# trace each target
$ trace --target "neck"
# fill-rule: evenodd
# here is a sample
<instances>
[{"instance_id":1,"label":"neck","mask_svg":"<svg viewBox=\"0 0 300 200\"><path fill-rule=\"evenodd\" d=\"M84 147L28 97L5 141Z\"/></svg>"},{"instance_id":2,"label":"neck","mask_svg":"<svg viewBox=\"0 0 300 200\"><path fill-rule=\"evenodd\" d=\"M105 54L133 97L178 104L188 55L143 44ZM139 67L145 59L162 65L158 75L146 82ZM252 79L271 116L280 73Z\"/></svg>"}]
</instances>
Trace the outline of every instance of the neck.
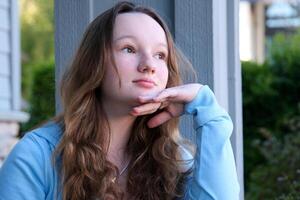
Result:
<instances>
[{"instance_id":1,"label":"neck","mask_svg":"<svg viewBox=\"0 0 300 200\"><path fill-rule=\"evenodd\" d=\"M113 102L106 103L104 103L109 101L104 101L103 103L103 107L107 115L108 120L110 129L111 135L110 143L108 149L108 160L110 161L120 168L122 168L122 167L128 158L126 154L126 147L132 131L132 127L136 117L133 116L129 114L130 110L130 107L123 106L119 103L111 103Z\"/></svg>"}]
</instances>

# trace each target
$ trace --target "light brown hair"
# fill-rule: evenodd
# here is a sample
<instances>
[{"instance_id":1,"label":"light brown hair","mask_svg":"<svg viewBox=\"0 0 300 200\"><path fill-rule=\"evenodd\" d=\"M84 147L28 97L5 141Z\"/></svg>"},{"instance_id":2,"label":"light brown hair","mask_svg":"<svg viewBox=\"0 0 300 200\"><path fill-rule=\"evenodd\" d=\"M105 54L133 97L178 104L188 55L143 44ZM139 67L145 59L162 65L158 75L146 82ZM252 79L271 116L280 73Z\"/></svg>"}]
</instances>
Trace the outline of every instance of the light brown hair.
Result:
<instances>
[{"instance_id":1,"label":"light brown hair","mask_svg":"<svg viewBox=\"0 0 300 200\"><path fill-rule=\"evenodd\" d=\"M55 153L61 157L60 171L62 182L62 188L63 200L108 199L122 199L123 193L117 183L111 181L118 172L118 168L112 163L107 160L107 146L104 142L110 139L110 128L101 101L101 86L106 68L106 64L109 60L113 62L112 53L112 40L114 24L118 13L137 12L146 14L154 19L164 29L167 39L169 54L167 62L169 75L167 87L173 87L181 84L178 63L189 63L176 49L171 35L165 23L152 9L135 5L129 2L120 2L94 19L88 27L71 64L63 76L61 84L61 94L63 106L63 114L57 119L63 126L63 135ZM182 181L186 174L179 170L180 155L179 144L180 137L178 129L178 119L173 119L153 129L148 128L146 123L154 114L140 117L135 120L131 136L127 145L127 150L131 157L128 170L127 191L132 199L162 200L173 199L183 194Z\"/></svg>"}]
</instances>

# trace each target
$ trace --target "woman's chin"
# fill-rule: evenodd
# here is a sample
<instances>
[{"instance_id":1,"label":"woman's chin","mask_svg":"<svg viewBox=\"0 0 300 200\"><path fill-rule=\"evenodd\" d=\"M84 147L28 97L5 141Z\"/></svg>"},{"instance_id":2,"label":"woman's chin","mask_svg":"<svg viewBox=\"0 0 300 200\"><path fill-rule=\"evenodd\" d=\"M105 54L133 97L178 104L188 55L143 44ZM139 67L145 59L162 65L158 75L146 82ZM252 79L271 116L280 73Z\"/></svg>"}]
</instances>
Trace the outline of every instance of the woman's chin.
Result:
<instances>
[{"instance_id":1,"label":"woman's chin","mask_svg":"<svg viewBox=\"0 0 300 200\"><path fill-rule=\"evenodd\" d=\"M164 89L153 88L151 89L137 89L136 92L137 97L142 96L155 96L163 90Z\"/></svg>"}]
</instances>

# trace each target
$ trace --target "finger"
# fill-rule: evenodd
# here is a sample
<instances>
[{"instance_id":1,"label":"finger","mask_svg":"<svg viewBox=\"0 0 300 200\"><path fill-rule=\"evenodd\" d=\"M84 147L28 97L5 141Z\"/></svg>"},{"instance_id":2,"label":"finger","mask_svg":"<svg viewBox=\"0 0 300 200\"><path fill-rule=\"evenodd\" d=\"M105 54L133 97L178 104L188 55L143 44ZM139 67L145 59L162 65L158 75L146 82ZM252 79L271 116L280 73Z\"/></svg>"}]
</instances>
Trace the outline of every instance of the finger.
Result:
<instances>
[{"instance_id":1,"label":"finger","mask_svg":"<svg viewBox=\"0 0 300 200\"><path fill-rule=\"evenodd\" d=\"M137 107L134 107L131 113L134 115L138 115L149 114L155 112L160 107L161 103L148 103Z\"/></svg>"},{"instance_id":2,"label":"finger","mask_svg":"<svg viewBox=\"0 0 300 200\"><path fill-rule=\"evenodd\" d=\"M153 109L141 112L132 112L132 115L136 116L140 116L154 113L155 112L159 109L155 108Z\"/></svg>"},{"instance_id":3,"label":"finger","mask_svg":"<svg viewBox=\"0 0 300 200\"><path fill-rule=\"evenodd\" d=\"M138 99L139 102L141 103L158 102L162 102L174 97L176 97L178 95L178 91L176 89L172 88L168 88L164 90L163 91L156 95L143 96L139 96Z\"/></svg>"},{"instance_id":4,"label":"finger","mask_svg":"<svg viewBox=\"0 0 300 200\"><path fill-rule=\"evenodd\" d=\"M155 95L150 95L148 96L140 96L138 97L138 101L141 103L147 103L154 102L154 100L153 99L157 96Z\"/></svg>"},{"instance_id":5,"label":"finger","mask_svg":"<svg viewBox=\"0 0 300 200\"><path fill-rule=\"evenodd\" d=\"M161 103L161 104L159 108L160 109L162 109L170 105L170 102L166 101L162 102Z\"/></svg>"},{"instance_id":6,"label":"finger","mask_svg":"<svg viewBox=\"0 0 300 200\"><path fill-rule=\"evenodd\" d=\"M158 114L149 120L147 124L149 128L153 128L158 126L164 123L172 118L171 114L169 112L165 111L163 112L162 112Z\"/></svg>"},{"instance_id":7,"label":"finger","mask_svg":"<svg viewBox=\"0 0 300 200\"><path fill-rule=\"evenodd\" d=\"M131 113L132 115L137 116L149 114L156 112L158 110L164 109L165 107L169 106L169 102L164 102L160 103L153 103L151 104L155 106L152 107L152 109L150 105L148 108L148 104L144 104L142 109L141 106L133 108L133 111ZM147 105L147 107L145 106Z\"/></svg>"},{"instance_id":8,"label":"finger","mask_svg":"<svg viewBox=\"0 0 300 200\"><path fill-rule=\"evenodd\" d=\"M168 88L170 89L166 89L164 90L155 97L153 98L154 102L161 102L172 99L173 98L177 96L178 95L178 91L177 90L173 88Z\"/></svg>"}]
</instances>

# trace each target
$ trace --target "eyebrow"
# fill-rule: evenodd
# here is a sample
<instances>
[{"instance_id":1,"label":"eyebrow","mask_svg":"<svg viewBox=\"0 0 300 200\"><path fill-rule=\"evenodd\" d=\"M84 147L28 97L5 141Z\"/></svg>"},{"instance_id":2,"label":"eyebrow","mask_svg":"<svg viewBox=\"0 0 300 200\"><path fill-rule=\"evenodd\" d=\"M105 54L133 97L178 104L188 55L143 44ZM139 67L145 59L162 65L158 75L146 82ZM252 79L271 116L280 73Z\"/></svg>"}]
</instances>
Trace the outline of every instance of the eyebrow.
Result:
<instances>
[{"instance_id":1,"label":"eyebrow","mask_svg":"<svg viewBox=\"0 0 300 200\"><path fill-rule=\"evenodd\" d=\"M135 39L133 40L137 39L133 36L127 35L123 35L125 36L122 36L114 40L114 42L124 39L128 38L131 39Z\"/></svg>"},{"instance_id":2,"label":"eyebrow","mask_svg":"<svg viewBox=\"0 0 300 200\"><path fill-rule=\"evenodd\" d=\"M136 37L129 35L125 35L123 36L122 36L114 40L114 42L120 41L120 40L128 38L131 39L136 40ZM158 43L159 46L162 46L168 49L168 45L164 43Z\"/></svg>"}]
</instances>

